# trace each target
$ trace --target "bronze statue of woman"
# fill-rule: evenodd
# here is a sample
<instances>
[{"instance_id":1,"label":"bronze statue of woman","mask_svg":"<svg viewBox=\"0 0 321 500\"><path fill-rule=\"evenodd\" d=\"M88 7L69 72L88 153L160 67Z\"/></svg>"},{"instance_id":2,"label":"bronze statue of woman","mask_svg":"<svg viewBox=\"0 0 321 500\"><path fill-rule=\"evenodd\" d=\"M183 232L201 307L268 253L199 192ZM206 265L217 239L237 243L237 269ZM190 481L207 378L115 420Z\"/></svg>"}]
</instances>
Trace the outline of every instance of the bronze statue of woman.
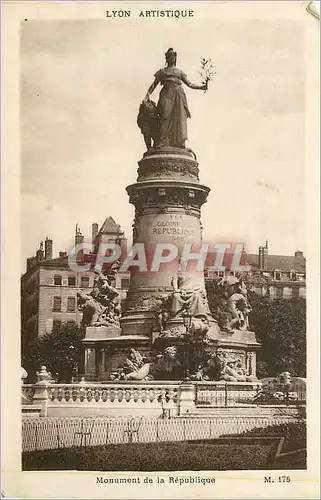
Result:
<instances>
[{"instance_id":1,"label":"bronze statue of woman","mask_svg":"<svg viewBox=\"0 0 321 500\"><path fill-rule=\"evenodd\" d=\"M180 69L176 67L177 55L173 48L169 48L165 55L167 66L156 72L154 81L148 90L143 102L145 104L149 104L150 96L157 86L159 82L163 87L160 93L157 106L158 124L158 129L157 138L154 145L156 147L164 147L168 146L181 148L185 148L185 142L187 138L187 118L191 117L188 107L186 96L182 86L182 82L186 84L189 88L199 90L207 90L207 84L199 85L192 84L187 78L186 74Z\"/></svg>"}]
</instances>

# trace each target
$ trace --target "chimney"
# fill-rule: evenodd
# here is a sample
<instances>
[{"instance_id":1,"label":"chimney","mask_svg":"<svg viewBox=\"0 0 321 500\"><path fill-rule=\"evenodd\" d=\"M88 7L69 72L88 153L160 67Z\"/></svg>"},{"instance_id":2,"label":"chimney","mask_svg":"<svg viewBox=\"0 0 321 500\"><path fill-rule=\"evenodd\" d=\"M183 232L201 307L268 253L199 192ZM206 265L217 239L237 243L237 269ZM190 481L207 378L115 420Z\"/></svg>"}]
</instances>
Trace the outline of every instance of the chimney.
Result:
<instances>
[{"instance_id":1,"label":"chimney","mask_svg":"<svg viewBox=\"0 0 321 500\"><path fill-rule=\"evenodd\" d=\"M53 256L53 240L46 237L45 242L45 260L51 260Z\"/></svg>"},{"instance_id":2,"label":"chimney","mask_svg":"<svg viewBox=\"0 0 321 500\"><path fill-rule=\"evenodd\" d=\"M43 260L44 258L43 241L41 241L40 244L39 248L36 253L36 261L38 262Z\"/></svg>"},{"instance_id":3,"label":"chimney","mask_svg":"<svg viewBox=\"0 0 321 500\"><path fill-rule=\"evenodd\" d=\"M92 241L93 243L98 233L98 223L93 223L92 226Z\"/></svg>"},{"instance_id":4,"label":"chimney","mask_svg":"<svg viewBox=\"0 0 321 500\"><path fill-rule=\"evenodd\" d=\"M75 245L76 247L79 243L80 244L84 243L84 236L83 236L79 227L77 223L76 225L75 238Z\"/></svg>"},{"instance_id":5,"label":"chimney","mask_svg":"<svg viewBox=\"0 0 321 500\"><path fill-rule=\"evenodd\" d=\"M264 270L266 270L268 262L267 263L268 257L268 241L266 240L265 246L260 246L259 249L259 269Z\"/></svg>"},{"instance_id":6,"label":"chimney","mask_svg":"<svg viewBox=\"0 0 321 500\"><path fill-rule=\"evenodd\" d=\"M26 268L27 266L27 271L29 271L36 263L36 257L32 256L34 257L27 258L27 264Z\"/></svg>"},{"instance_id":7,"label":"chimney","mask_svg":"<svg viewBox=\"0 0 321 500\"><path fill-rule=\"evenodd\" d=\"M296 251L294 255L294 265L295 269L299 271L303 271L305 268L305 258L302 251Z\"/></svg>"}]
</instances>

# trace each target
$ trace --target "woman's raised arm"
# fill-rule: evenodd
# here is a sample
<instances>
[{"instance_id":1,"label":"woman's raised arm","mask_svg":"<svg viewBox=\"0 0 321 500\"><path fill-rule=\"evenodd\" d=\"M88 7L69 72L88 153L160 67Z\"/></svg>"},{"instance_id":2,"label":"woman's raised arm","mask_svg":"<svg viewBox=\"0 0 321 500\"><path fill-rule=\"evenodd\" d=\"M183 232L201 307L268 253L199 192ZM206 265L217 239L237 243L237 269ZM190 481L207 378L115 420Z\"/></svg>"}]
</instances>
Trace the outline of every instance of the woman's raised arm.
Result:
<instances>
[{"instance_id":1,"label":"woman's raised arm","mask_svg":"<svg viewBox=\"0 0 321 500\"><path fill-rule=\"evenodd\" d=\"M206 84L198 85L194 84L189 81L185 75L182 76L182 81L190 88L196 90L206 90L208 89L207 82Z\"/></svg>"}]
</instances>

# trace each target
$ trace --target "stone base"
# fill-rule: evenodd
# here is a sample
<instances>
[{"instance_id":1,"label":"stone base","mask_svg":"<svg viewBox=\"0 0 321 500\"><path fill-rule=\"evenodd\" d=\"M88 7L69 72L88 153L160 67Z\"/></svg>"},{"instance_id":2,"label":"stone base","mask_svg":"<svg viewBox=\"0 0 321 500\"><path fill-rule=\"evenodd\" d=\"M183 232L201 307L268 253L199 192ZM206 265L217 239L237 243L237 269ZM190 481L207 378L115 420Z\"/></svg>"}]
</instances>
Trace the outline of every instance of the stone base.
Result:
<instances>
[{"instance_id":1,"label":"stone base","mask_svg":"<svg viewBox=\"0 0 321 500\"><path fill-rule=\"evenodd\" d=\"M152 339L153 343L157 342L162 343L167 341L174 340L173 341L182 339L186 334L186 327L184 326L183 317L177 317L167 321L165 329L161 335L159 332L153 332ZM217 342L220 337L220 330L217 322L210 318L209 323L209 331L207 335L209 339L214 341L214 343Z\"/></svg>"},{"instance_id":2,"label":"stone base","mask_svg":"<svg viewBox=\"0 0 321 500\"><path fill-rule=\"evenodd\" d=\"M121 329L113 332L95 331L96 327L89 327L86 331L86 336L83 342L85 346L85 380L94 381L110 381L110 374L116 371L123 366L131 348L138 350L142 354L149 355L150 349L150 340L147 336L133 335L120 335ZM106 327L97 327L103 329Z\"/></svg>"},{"instance_id":3,"label":"stone base","mask_svg":"<svg viewBox=\"0 0 321 500\"><path fill-rule=\"evenodd\" d=\"M180 341L186 334L186 328L183 322L183 318L179 317L177 318L171 319L167 321L165 329L163 333L157 332L153 332L152 339L153 343L162 343L171 342L171 340L175 340Z\"/></svg>"},{"instance_id":4,"label":"stone base","mask_svg":"<svg viewBox=\"0 0 321 500\"><path fill-rule=\"evenodd\" d=\"M256 341L256 337L254 332L246 330L233 330L233 333L224 332L218 328L210 331L210 335L211 340L215 340L219 345L229 347L243 347L241 348L248 347L259 348L260 344Z\"/></svg>"},{"instance_id":5,"label":"stone base","mask_svg":"<svg viewBox=\"0 0 321 500\"><path fill-rule=\"evenodd\" d=\"M92 326L86 328L86 335L83 341L86 342L90 341L91 342L96 341L107 340L107 339L119 337L121 334L121 328L116 326L109 327L105 326L100 326L96 327Z\"/></svg>"},{"instance_id":6,"label":"stone base","mask_svg":"<svg viewBox=\"0 0 321 500\"><path fill-rule=\"evenodd\" d=\"M192 180L199 181L199 171L195 153L189 149L177 148L167 146L169 147L156 148L152 148L143 155L143 159L139 162L138 177L138 181L149 179L166 178L191 181Z\"/></svg>"},{"instance_id":7,"label":"stone base","mask_svg":"<svg viewBox=\"0 0 321 500\"><path fill-rule=\"evenodd\" d=\"M124 316L121 321L122 333L124 335L141 335L151 337L152 332L155 322L155 312L151 311L138 311L131 311Z\"/></svg>"},{"instance_id":8,"label":"stone base","mask_svg":"<svg viewBox=\"0 0 321 500\"><path fill-rule=\"evenodd\" d=\"M138 334L143 330L136 317L136 321L133 325L134 334L125 336L119 327L87 327L84 342L85 348L85 380L110 381L110 375L123 366L131 348L137 350L148 358L153 360L157 353L162 353L167 346L177 346L180 358L186 356L190 359L195 359L191 364L201 362L202 353L197 345L187 348L185 342L186 328L181 317L169 320L167 323L165 332L161 334L154 332L151 339L150 334L144 335ZM209 340L208 349L214 353L218 347L226 351L227 356L239 359L248 373L256 377L256 351L260 345L256 341L254 332L235 330L232 334L225 332L221 332L216 322L211 320L208 335ZM142 325L144 319L142 316Z\"/></svg>"},{"instance_id":9,"label":"stone base","mask_svg":"<svg viewBox=\"0 0 321 500\"><path fill-rule=\"evenodd\" d=\"M216 346L226 352L227 356L232 355L230 356L241 360L243 366L250 375L256 380L256 353L260 346L255 337L255 333L250 331L245 331L235 330L232 334L225 332L221 332Z\"/></svg>"},{"instance_id":10,"label":"stone base","mask_svg":"<svg viewBox=\"0 0 321 500\"><path fill-rule=\"evenodd\" d=\"M218 348L222 349L226 354L227 358L239 359L247 373L252 376L256 381L256 352L260 345L256 341L254 332L248 331L236 331L232 334L221 332L217 323L213 321L210 324L210 329L208 333L209 342L206 349L209 352L215 353ZM183 320L179 318L167 323L168 329L161 335L154 334L153 341L153 348L161 352L168 346L173 346L177 347L180 359L186 366L203 365L205 360L202 353L204 348L199 345L195 344L188 345L185 340L186 329L183 324ZM188 363L186 357L188 358Z\"/></svg>"}]
</instances>

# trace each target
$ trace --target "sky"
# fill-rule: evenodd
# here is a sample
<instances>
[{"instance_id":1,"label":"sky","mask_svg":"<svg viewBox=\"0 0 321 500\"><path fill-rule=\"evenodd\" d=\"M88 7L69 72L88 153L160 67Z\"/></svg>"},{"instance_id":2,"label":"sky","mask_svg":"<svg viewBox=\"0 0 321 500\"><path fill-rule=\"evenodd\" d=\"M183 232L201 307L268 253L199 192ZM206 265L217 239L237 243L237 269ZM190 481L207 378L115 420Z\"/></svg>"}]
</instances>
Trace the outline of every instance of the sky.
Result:
<instances>
[{"instance_id":1,"label":"sky","mask_svg":"<svg viewBox=\"0 0 321 500\"><path fill-rule=\"evenodd\" d=\"M188 120L188 145L198 156L201 182L212 188L207 202L202 209L203 236L206 241L244 242L249 252L257 253L258 246L269 240L270 253L293 255L296 250L305 250L305 65L302 28L297 22L265 20L216 21L212 19L134 19L59 21L28 21L21 24L21 76L20 80L22 232L21 270L25 270L25 259L34 254L41 240L48 236L54 240L54 254L71 247L77 222L89 242L92 222L102 224L107 216L112 216L131 240L134 207L128 203L126 185L136 182L138 163L145 150L143 138L136 124L138 108L157 70L164 66L164 53L171 46L178 52L177 66L183 69L193 83L201 84L199 72L201 57L212 58L217 72L206 93L185 88L192 119ZM155 101L158 97L159 87L152 96Z\"/></svg>"}]
</instances>

